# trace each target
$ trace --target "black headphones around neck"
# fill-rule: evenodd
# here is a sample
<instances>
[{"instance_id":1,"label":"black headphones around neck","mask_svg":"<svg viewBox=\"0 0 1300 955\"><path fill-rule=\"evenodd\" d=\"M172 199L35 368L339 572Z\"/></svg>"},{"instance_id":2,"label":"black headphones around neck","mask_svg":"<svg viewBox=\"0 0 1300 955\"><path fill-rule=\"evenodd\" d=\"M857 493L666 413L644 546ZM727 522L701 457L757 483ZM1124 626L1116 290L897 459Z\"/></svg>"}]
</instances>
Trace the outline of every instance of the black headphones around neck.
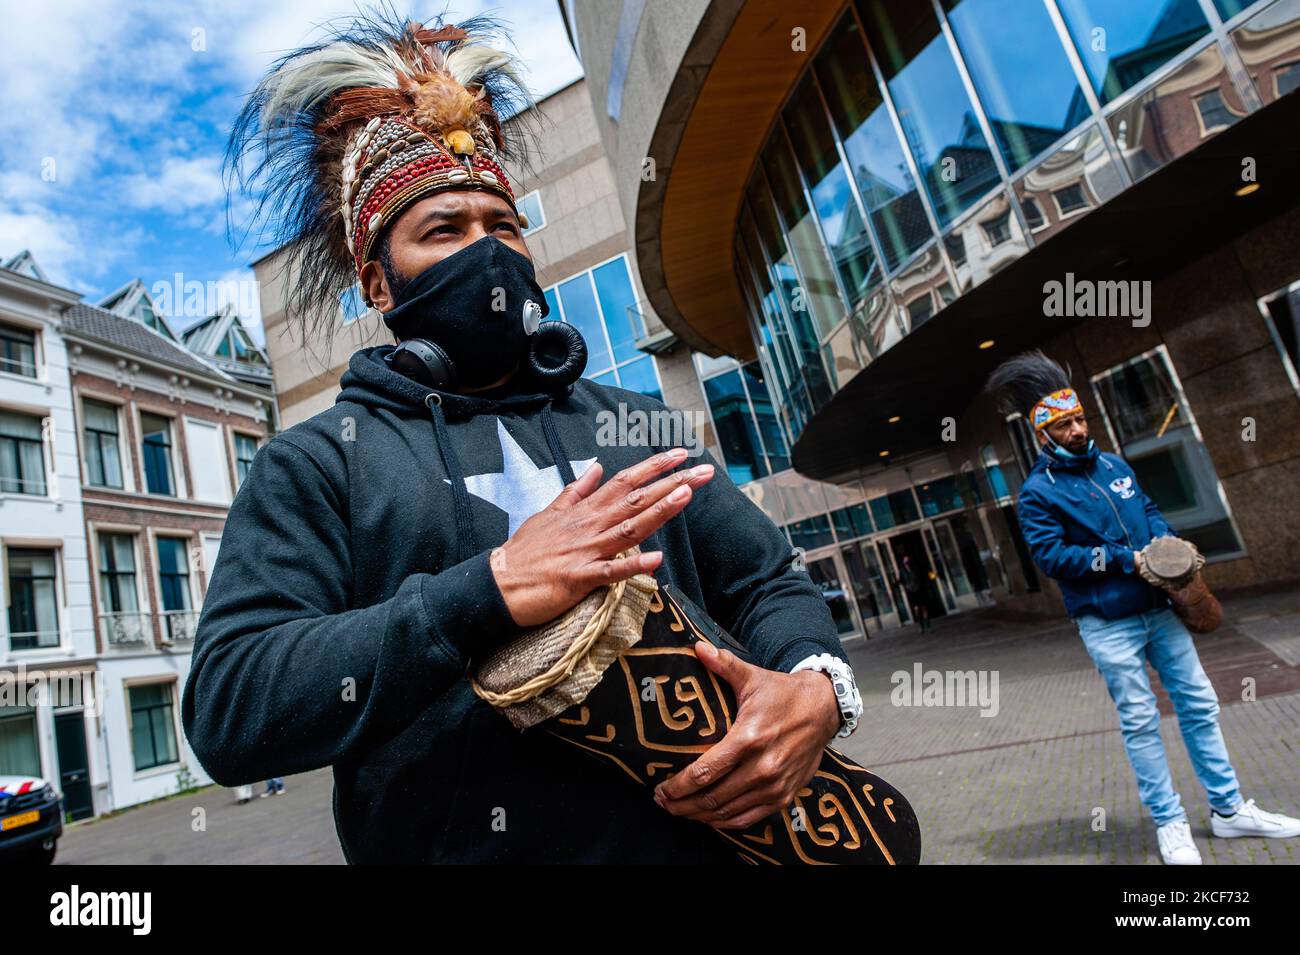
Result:
<instances>
[{"instance_id":1,"label":"black headphones around neck","mask_svg":"<svg viewBox=\"0 0 1300 955\"><path fill-rule=\"evenodd\" d=\"M542 321L528 341L529 345L522 370L531 383L546 391L557 392L576 381L585 369L588 357L585 341L577 328L562 321ZM402 341L385 359L396 371L427 387L442 391L456 391L459 384L454 363L444 349L430 339L413 338Z\"/></svg>"}]
</instances>

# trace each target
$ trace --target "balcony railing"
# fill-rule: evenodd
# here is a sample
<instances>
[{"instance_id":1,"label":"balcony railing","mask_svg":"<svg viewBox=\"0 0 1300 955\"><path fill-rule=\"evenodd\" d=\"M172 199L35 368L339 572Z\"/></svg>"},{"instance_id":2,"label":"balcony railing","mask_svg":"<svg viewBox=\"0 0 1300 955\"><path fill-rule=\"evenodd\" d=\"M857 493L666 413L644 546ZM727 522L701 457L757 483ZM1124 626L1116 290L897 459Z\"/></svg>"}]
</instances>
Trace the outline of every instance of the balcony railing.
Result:
<instances>
[{"instance_id":1,"label":"balcony railing","mask_svg":"<svg viewBox=\"0 0 1300 955\"><path fill-rule=\"evenodd\" d=\"M195 635L200 614L199 610L172 610L162 612L163 636L164 645L192 641Z\"/></svg>"},{"instance_id":2,"label":"balcony railing","mask_svg":"<svg viewBox=\"0 0 1300 955\"><path fill-rule=\"evenodd\" d=\"M106 612L99 615L101 633L106 644L110 647L139 647L148 645L151 641L151 614L147 612Z\"/></svg>"},{"instance_id":3,"label":"balcony railing","mask_svg":"<svg viewBox=\"0 0 1300 955\"><path fill-rule=\"evenodd\" d=\"M59 648L61 641L61 635L58 629L53 630L22 632L12 632L9 638L11 651Z\"/></svg>"}]
</instances>

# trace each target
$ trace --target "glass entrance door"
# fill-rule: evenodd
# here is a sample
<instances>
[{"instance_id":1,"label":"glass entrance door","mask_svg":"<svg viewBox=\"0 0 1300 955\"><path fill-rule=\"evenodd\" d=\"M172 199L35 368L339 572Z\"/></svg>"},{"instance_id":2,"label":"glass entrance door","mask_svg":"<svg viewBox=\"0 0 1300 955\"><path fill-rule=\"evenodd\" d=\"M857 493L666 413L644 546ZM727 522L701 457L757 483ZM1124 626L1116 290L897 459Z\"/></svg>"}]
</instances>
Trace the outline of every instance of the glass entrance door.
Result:
<instances>
[{"instance_id":1,"label":"glass entrance door","mask_svg":"<svg viewBox=\"0 0 1300 955\"><path fill-rule=\"evenodd\" d=\"M834 620L839 636L843 638L860 632L852 611L846 585L847 577L833 552L821 557L809 558L806 565L809 575L821 591Z\"/></svg>"},{"instance_id":2,"label":"glass entrance door","mask_svg":"<svg viewBox=\"0 0 1300 955\"><path fill-rule=\"evenodd\" d=\"M889 575L884 568L876 543L870 540L863 540L848 545L841 551L866 635L901 625L899 611L889 587Z\"/></svg>"}]
</instances>

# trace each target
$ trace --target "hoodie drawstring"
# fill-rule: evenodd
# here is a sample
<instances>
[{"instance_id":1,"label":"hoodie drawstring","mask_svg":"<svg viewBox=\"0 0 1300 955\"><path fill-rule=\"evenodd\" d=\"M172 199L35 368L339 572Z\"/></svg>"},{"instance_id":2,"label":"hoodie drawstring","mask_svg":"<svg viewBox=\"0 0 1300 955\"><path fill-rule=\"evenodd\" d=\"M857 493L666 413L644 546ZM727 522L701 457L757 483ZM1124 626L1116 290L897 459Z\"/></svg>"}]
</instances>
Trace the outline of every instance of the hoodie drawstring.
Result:
<instances>
[{"instance_id":1,"label":"hoodie drawstring","mask_svg":"<svg viewBox=\"0 0 1300 955\"><path fill-rule=\"evenodd\" d=\"M471 513L471 504L463 468L451 442L441 402L433 392L425 397L425 403L431 412L439 453L452 487L456 533L457 564L477 554L478 546ZM564 486L576 479L553 419L550 399L541 408L541 426L548 447Z\"/></svg>"},{"instance_id":2,"label":"hoodie drawstring","mask_svg":"<svg viewBox=\"0 0 1300 955\"><path fill-rule=\"evenodd\" d=\"M451 442L440 400L431 392L424 401L431 412L439 452L452 487L456 533L456 562L460 563L479 552L471 514L469 495L463 469Z\"/></svg>"},{"instance_id":3,"label":"hoodie drawstring","mask_svg":"<svg viewBox=\"0 0 1300 955\"><path fill-rule=\"evenodd\" d=\"M543 432L553 459L558 469L563 485L567 486L576 479L571 467L567 454L560 441L557 429L553 420L551 403L549 399L543 406L541 412L541 423Z\"/></svg>"}]
</instances>

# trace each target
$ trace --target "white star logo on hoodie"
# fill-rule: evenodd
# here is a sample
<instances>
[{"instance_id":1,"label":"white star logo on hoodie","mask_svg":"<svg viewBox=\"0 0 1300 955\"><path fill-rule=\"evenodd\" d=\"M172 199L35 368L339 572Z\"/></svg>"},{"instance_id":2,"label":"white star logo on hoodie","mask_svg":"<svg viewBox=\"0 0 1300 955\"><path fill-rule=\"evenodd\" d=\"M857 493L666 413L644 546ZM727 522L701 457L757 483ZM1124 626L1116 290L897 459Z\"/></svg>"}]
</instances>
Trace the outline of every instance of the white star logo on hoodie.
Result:
<instances>
[{"instance_id":1,"label":"white star logo on hoodie","mask_svg":"<svg viewBox=\"0 0 1300 955\"><path fill-rule=\"evenodd\" d=\"M527 519L550 504L563 489L564 485L556 464L540 469L506 429L501 419L497 417L496 422L503 460L503 471L466 477L466 488L472 494L498 507L507 513L509 520L507 536L512 536ZM594 458L569 462L575 476L579 477L597 460Z\"/></svg>"}]
</instances>

